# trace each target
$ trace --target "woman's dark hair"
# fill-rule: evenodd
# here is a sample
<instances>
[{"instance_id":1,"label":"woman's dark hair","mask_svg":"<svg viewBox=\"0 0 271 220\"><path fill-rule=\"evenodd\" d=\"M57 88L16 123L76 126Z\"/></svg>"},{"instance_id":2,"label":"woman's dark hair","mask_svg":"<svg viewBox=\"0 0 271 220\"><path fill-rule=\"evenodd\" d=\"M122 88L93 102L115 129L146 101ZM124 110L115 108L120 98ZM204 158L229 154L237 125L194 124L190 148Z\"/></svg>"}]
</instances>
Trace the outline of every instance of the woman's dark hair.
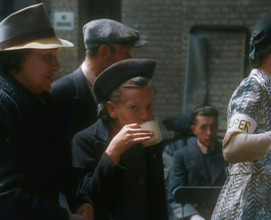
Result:
<instances>
[{"instance_id":1,"label":"woman's dark hair","mask_svg":"<svg viewBox=\"0 0 271 220\"><path fill-rule=\"evenodd\" d=\"M254 30L252 32L249 45L250 46L249 57L250 62L253 68L259 68L262 64L265 59L270 55L271 51L271 14L263 14L255 26Z\"/></svg>"},{"instance_id":2,"label":"woman's dark hair","mask_svg":"<svg viewBox=\"0 0 271 220\"><path fill-rule=\"evenodd\" d=\"M255 52L254 59L250 59L251 66L254 68L259 68L262 64L265 59L271 54L271 45L270 43L267 47L261 50L256 50Z\"/></svg>"},{"instance_id":3,"label":"woman's dark hair","mask_svg":"<svg viewBox=\"0 0 271 220\"><path fill-rule=\"evenodd\" d=\"M153 88L152 84L151 79L144 77L140 77L135 77L131 79L130 79L123 83L118 87L111 92L109 98L101 103L98 104L98 117L104 120L110 120L111 118L107 110L106 105L108 101L110 101L116 103L120 101L121 99L121 89L124 88L131 88L142 89L146 88L151 87Z\"/></svg>"},{"instance_id":4,"label":"woman's dark hair","mask_svg":"<svg viewBox=\"0 0 271 220\"><path fill-rule=\"evenodd\" d=\"M199 106L193 109L192 113L191 114L191 124L194 125L195 125L196 121L196 117L199 115L204 116L209 116L213 117L218 118L218 110L212 105L202 105L204 106Z\"/></svg>"},{"instance_id":5,"label":"woman's dark hair","mask_svg":"<svg viewBox=\"0 0 271 220\"><path fill-rule=\"evenodd\" d=\"M25 62L25 57L30 54L30 49L23 49L21 50L2 51L0 53L0 68L5 71L7 72L11 70L16 70L14 71L19 72L21 69L21 64L24 60Z\"/></svg>"}]
</instances>

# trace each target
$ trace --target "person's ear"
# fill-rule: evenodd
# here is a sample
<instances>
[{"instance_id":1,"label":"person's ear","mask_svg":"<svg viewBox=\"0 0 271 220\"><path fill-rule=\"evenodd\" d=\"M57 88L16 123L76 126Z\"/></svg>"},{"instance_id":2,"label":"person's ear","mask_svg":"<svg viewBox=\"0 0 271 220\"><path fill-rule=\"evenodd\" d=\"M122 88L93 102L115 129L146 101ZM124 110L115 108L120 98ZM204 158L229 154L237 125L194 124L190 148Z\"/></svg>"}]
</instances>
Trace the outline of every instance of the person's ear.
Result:
<instances>
[{"instance_id":1,"label":"person's ear","mask_svg":"<svg viewBox=\"0 0 271 220\"><path fill-rule=\"evenodd\" d=\"M190 128L193 134L196 135L195 131L196 129L195 125L190 125Z\"/></svg>"},{"instance_id":2,"label":"person's ear","mask_svg":"<svg viewBox=\"0 0 271 220\"><path fill-rule=\"evenodd\" d=\"M116 119L117 117L116 108L117 108L116 104L110 101L108 101L106 105L107 110L111 118Z\"/></svg>"},{"instance_id":3,"label":"person's ear","mask_svg":"<svg viewBox=\"0 0 271 220\"><path fill-rule=\"evenodd\" d=\"M99 55L102 57L106 58L110 56L110 51L111 53L109 46L105 45L101 45L99 48Z\"/></svg>"}]
</instances>

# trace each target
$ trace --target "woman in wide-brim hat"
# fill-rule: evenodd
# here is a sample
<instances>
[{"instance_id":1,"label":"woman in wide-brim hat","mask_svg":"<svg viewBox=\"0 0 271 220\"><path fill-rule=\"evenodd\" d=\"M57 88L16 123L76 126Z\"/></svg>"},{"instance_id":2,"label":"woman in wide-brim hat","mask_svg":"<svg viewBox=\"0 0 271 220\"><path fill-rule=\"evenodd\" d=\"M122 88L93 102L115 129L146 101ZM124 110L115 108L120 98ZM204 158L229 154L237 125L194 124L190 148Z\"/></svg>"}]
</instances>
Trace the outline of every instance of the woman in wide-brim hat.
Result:
<instances>
[{"instance_id":1,"label":"woman in wide-brim hat","mask_svg":"<svg viewBox=\"0 0 271 220\"><path fill-rule=\"evenodd\" d=\"M58 132L55 125L56 117L49 93L54 74L60 69L56 56L58 48L74 46L70 42L57 38L49 20L47 13L43 4L38 4L23 9L10 15L0 23L0 219L10 220L41 219L45 220L92 219L86 217L84 218L74 214L70 214L66 209L60 207L58 200L59 192L63 191L68 197L71 211L75 211L79 206L82 213L87 210L91 213L91 206L87 204L88 200L86 196L73 197L73 185L69 161L66 157L67 149L61 147L58 141Z\"/></svg>"},{"instance_id":2,"label":"woman in wide-brim hat","mask_svg":"<svg viewBox=\"0 0 271 220\"><path fill-rule=\"evenodd\" d=\"M233 94L229 103L228 110L228 126L223 145L223 151L224 157L229 163L229 175L218 199L212 218L213 220L236 219L252 219L254 220L271 219L271 155L270 151L271 145L271 50L271 16L268 15L259 23L253 32L251 37L249 58L253 68L249 76L243 80Z\"/></svg>"}]
</instances>

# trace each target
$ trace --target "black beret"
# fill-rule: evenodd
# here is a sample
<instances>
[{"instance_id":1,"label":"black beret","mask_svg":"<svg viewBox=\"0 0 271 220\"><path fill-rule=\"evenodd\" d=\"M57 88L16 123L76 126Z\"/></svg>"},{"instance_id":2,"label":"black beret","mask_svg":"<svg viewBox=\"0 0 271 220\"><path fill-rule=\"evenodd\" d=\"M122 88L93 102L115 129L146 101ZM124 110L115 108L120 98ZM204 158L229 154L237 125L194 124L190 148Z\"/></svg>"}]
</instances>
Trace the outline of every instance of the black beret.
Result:
<instances>
[{"instance_id":1,"label":"black beret","mask_svg":"<svg viewBox=\"0 0 271 220\"><path fill-rule=\"evenodd\" d=\"M124 43L131 44L132 47L141 47L147 44L147 41L143 40L141 40L138 31L127 26L119 22L109 19L99 19L91 21L84 25L83 30L85 48L87 49L100 46L100 45L105 44L111 44L115 43L122 44Z\"/></svg>"},{"instance_id":2,"label":"black beret","mask_svg":"<svg viewBox=\"0 0 271 220\"><path fill-rule=\"evenodd\" d=\"M94 92L99 102L101 102L107 99L113 90L129 79L140 76L148 78L152 78L156 64L154 60L148 59L127 59L120 61L113 64L102 72L97 78L94 83Z\"/></svg>"}]
</instances>

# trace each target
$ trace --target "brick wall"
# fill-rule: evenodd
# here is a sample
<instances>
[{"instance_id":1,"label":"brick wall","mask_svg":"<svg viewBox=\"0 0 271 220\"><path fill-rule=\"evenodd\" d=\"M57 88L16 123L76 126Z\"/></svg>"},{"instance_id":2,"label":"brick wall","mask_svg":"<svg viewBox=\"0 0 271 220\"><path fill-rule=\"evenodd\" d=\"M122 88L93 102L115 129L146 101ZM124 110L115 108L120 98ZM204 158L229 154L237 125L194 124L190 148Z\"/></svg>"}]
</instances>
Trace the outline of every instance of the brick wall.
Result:
<instances>
[{"instance_id":1,"label":"brick wall","mask_svg":"<svg viewBox=\"0 0 271 220\"><path fill-rule=\"evenodd\" d=\"M149 41L149 46L142 48L133 50L133 56L151 58L157 61L156 73L154 77L154 83L156 87L155 114L159 120L178 116L183 114L185 109L184 100L189 94L184 94L186 75L186 69L188 58L188 47L190 36L190 30L195 25L242 26L251 31L261 14L271 12L271 2L268 0L192 0L122 0L121 14L122 22L136 29L140 32L142 38ZM244 58L247 62L247 57L244 57L245 42L244 33L237 32L204 30L195 33L206 38L208 46L207 58L209 81L209 92L208 99L209 103L217 106L220 112L220 135L223 136L226 126L226 110L231 94L242 79L244 75L249 73L250 67L245 65ZM58 36L71 41L75 44L75 48L60 49L59 54L59 58L62 70L56 77L56 79L74 70L80 63L79 53L82 53L82 49L78 48L79 37L81 37L81 28L78 20L82 11L78 1L74 0L64 0L54 1L50 0L51 14L55 11L67 11L74 12L74 30L70 31L56 31ZM193 87L198 99L193 98L189 100L190 106L195 105L202 100L205 91L201 91L200 87L197 92ZM191 85L196 84L195 78L189 81Z\"/></svg>"},{"instance_id":2,"label":"brick wall","mask_svg":"<svg viewBox=\"0 0 271 220\"><path fill-rule=\"evenodd\" d=\"M72 71L77 68L80 62L78 59L78 36L81 29L78 24L78 17L79 13L78 6L78 1L74 0L63 0L55 1L51 0L50 3L50 14L52 17L52 21L54 12L73 12L74 20L74 26L73 30L56 30L56 35L60 38L67 40L73 43L75 47L69 48L60 48L58 53L58 57L61 68L60 72L59 72L55 75L55 79L56 79L71 72Z\"/></svg>"},{"instance_id":3,"label":"brick wall","mask_svg":"<svg viewBox=\"0 0 271 220\"><path fill-rule=\"evenodd\" d=\"M157 67L154 82L157 88L156 103L155 102L156 113L156 117L161 120L165 118L174 117L183 114L183 103L189 36L191 27L196 24L234 26L238 25L243 26L251 31L260 15L271 12L271 2L266 0L259 0L257 1L247 0L153 0L126 0L122 2L122 21L127 24L138 29L141 33L142 37L150 42L149 47L135 51L135 56L152 58L157 61ZM233 91L243 78L243 67L244 33L223 31L205 31L202 35L206 36L208 43L208 49L209 95L209 103L217 106L220 112L220 135L223 136L226 126L226 111L229 99ZM251 70L247 67L246 74Z\"/></svg>"}]
</instances>

